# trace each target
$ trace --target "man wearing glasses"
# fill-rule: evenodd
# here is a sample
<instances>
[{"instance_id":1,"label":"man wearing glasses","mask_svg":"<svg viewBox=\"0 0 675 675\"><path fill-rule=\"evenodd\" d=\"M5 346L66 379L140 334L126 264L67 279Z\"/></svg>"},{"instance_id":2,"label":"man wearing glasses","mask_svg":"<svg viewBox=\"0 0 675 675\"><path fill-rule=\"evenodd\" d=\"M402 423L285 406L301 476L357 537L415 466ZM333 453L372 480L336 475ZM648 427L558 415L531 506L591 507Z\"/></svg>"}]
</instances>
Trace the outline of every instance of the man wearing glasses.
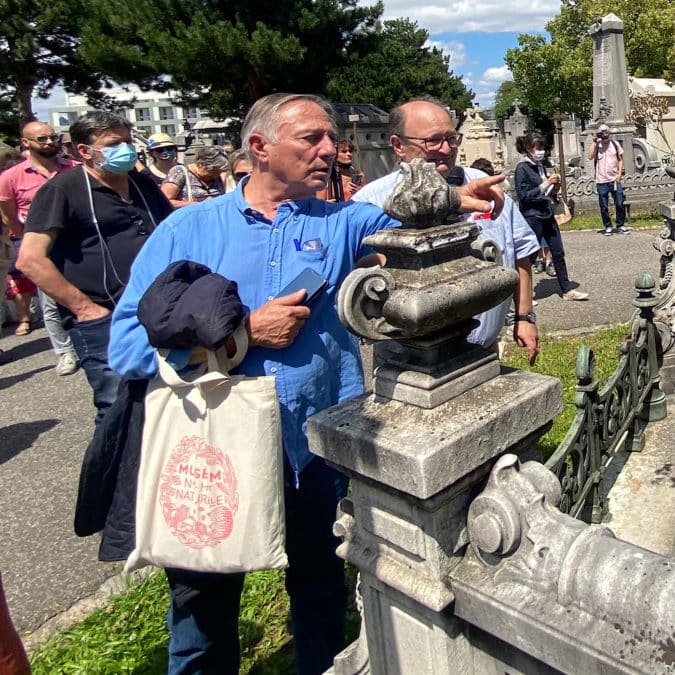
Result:
<instances>
[{"instance_id":1,"label":"man wearing glasses","mask_svg":"<svg viewBox=\"0 0 675 675\"><path fill-rule=\"evenodd\" d=\"M0 212L3 224L9 231L14 248L18 251L29 209L36 193L47 181L59 174L73 169L78 163L70 159L60 157L59 135L46 123L35 121L25 125L22 131L21 144L28 152L27 160L3 172L0 178ZM61 318L54 300L40 291L40 299L45 327L57 358L56 373L63 376L73 374L77 368L77 357L68 334L61 325ZM30 321L21 321L27 316L20 317L16 335L27 335L30 331ZM1 283L4 289L4 278Z\"/></svg>"},{"instance_id":2,"label":"man wearing glasses","mask_svg":"<svg viewBox=\"0 0 675 675\"><path fill-rule=\"evenodd\" d=\"M412 100L392 110L389 117L390 142L399 161L407 163L418 157L434 163L438 172L452 185L463 185L475 178L483 178L487 175L478 170L455 166L462 135L456 131L447 109L438 101L425 98ZM518 345L527 349L530 364L534 364L539 350L538 332L532 307L532 276L529 255L540 249L536 237L512 200L506 195L503 211L495 220L484 218L485 214L470 214L464 218L474 220L480 230L479 239L490 239L496 241L502 252L502 265L513 267L519 272L519 284L514 295L516 314L514 337ZM475 317L481 323L468 337L470 342L487 346L493 344L503 326L510 304L508 300L500 305ZM369 202L381 207L404 175L398 170L366 185L352 197L354 201Z\"/></svg>"}]
</instances>

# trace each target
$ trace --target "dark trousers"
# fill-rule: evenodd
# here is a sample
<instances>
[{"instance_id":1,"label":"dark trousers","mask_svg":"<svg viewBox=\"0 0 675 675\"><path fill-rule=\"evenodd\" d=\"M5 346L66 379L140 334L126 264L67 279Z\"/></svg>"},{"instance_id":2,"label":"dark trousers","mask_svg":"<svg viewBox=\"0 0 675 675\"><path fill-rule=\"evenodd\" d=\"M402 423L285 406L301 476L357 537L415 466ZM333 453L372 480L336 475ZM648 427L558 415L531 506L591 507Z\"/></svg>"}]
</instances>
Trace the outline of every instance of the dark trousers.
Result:
<instances>
[{"instance_id":1,"label":"dark trousers","mask_svg":"<svg viewBox=\"0 0 675 675\"><path fill-rule=\"evenodd\" d=\"M322 458L315 458L300 474L298 490L291 484L285 490L286 526L286 549L290 563L286 573L286 587L290 598L296 660L296 672L300 675L317 675L329 668L335 655L343 648L346 595L344 580L344 562L334 554L339 541L332 533L338 500L346 495L348 478L326 465ZM237 630L241 593L244 580L244 574L207 574L167 568L171 599L168 620L170 634L168 675L235 675L239 672L240 650Z\"/></svg>"},{"instance_id":2,"label":"dark trousers","mask_svg":"<svg viewBox=\"0 0 675 675\"><path fill-rule=\"evenodd\" d=\"M535 216L525 216L526 220L534 232L541 246L542 240L546 241L551 252L553 264L562 293L572 290L565 261L565 254L561 234L558 226L552 215L546 218L539 218ZM536 262L536 254L530 257L531 262Z\"/></svg>"},{"instance_id":3,"label":"dark trousers","mask_svg":"<svg viewBox=\"0 0 675 675\"><path fill-rule=\"evenodd\" d=\"M625 223L625 210L623 189L621 183L600 183L596 184L598 195L602 221L605 228L613 226L609 214L609 196L611 195L614 201L616 212L616 221L617 227L622 227Z\"/></svg>"}]
</instances>

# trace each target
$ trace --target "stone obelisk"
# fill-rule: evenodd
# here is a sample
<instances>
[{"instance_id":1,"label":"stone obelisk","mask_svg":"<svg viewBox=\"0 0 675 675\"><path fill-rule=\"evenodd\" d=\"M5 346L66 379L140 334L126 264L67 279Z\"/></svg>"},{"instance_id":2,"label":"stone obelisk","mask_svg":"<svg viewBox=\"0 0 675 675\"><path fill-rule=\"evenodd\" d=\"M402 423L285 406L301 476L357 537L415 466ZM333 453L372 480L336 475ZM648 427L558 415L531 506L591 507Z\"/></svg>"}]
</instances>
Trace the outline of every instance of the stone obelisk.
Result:
<instances>
[{"instance_id":1,"label":"stone obelisk","mask_svg":"<svg viewBox=\"0 0 675 675\"><path fill-rule=\"evenodd\" d=\"M592 142L592 134L596 132L599 124L607 124L612 131L612 138L623 146L624 153L625 174L634 174L635 168L632 141L635 131L634 125L625 123L625 118L630 110L630 104L624 44L624 25L622 19L611 13L603 17L598 17L588 31L593 38L593 121L588 128L587 144ZM589 163L586 168L588 174L593 175L594 169L592 162L585 160Z\"/></svg>"}]
</instances>

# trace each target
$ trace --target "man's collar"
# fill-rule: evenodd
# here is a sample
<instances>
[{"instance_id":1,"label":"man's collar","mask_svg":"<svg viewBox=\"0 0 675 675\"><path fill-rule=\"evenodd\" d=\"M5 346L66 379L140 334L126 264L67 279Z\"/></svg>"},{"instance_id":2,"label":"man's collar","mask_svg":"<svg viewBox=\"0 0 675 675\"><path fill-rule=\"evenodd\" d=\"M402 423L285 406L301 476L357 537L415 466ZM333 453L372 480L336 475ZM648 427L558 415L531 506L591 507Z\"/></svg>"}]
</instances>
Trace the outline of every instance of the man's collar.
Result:
<instances>
[{"instance_id":1,"label":"man's collar","mask_svg":"<svg viewBox=\"0 0 675 675\"><path fill-rule=\"evenodd\" d=\"M245 198L243 190L245 185L250 180L250 175L245 177L237 183L234 199L237 207L244 215L250 215L258 212L252 208ZM294 214L301 212L303 208L308 202L310 198L300 200L286 200L281 202L277 207L277 212L280 209L288 209Z\"/></svg>"}]
</instances>

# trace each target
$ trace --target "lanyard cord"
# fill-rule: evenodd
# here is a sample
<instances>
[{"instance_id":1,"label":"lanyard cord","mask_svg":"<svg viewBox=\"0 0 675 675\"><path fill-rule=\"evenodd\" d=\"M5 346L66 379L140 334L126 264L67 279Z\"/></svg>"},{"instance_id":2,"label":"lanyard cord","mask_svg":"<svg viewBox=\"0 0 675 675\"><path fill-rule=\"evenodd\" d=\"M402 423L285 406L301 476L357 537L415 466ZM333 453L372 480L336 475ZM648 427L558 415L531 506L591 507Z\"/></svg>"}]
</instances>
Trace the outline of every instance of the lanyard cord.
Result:
<instances>
[{"instance_id":1,"label":"lanyard cord","mask_svg":"<svg viewBox=\"0 0 675 675\"><path fill-rule=\"evenodd\" d=\"M83 167L85 181L92 220L98 235L100 248L103 261L103 281L104 291L114 306L118 305L109 290L108 285L107 266L105 263L107 257L115 277L120 285L125 288L126 284L122 281L114 263L113 257L109 247L103 236L99 225L94 206L92 189L90 179L87 170ZM129 176L130 183L134 186L141 199L153 225L153 229L156 228L156 221L143 194L140 190L131 176Z\"/></svg>"}]
</instances>

